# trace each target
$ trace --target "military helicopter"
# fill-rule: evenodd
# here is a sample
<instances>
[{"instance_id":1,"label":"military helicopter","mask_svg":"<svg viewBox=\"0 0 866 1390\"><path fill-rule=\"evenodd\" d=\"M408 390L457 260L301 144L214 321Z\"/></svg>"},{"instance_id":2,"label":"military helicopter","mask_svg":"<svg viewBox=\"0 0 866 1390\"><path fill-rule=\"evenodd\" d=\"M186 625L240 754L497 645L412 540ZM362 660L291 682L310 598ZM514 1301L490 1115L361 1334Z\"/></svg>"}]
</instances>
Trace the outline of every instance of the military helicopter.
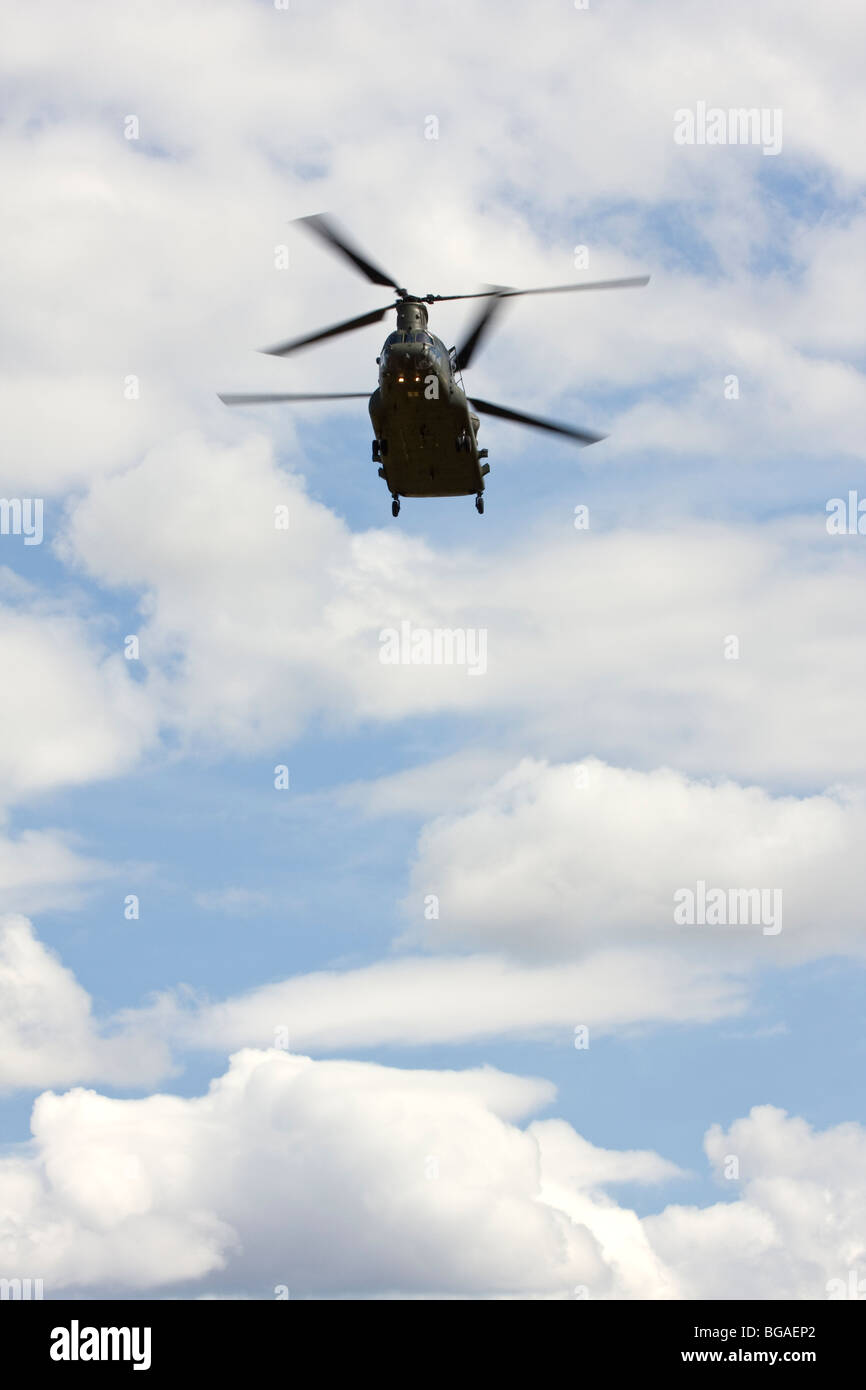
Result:
<instances>
[{"instance_id":1,"label":"military helicopter","mask_svg":"<svg viewBox=\"0 0 866 1390\"><path fill-rule=\"evenodd\" d=\"M343 257L370 282L395 290L397 299L383 307L304 336L262 350L271 355L285 357L301 349L381 321L395 308L397 329L388 336L378 357L379 385L369 397L368 408L374 432L372 456L392 497L392 516L400 515L400 498L475 496L476 511L483 513L488 450L478 446L479 412L568 438L584 447L606 437L466 395L462 377L506 300L518 296L645 286L649 276L528 289L493 286L465 295L411 294L355 247L329 217L319 214L298 219L298 223ZM485 301L460 348L449 348L428 330L428 304L477 298ZM368 398L367 391L317 394L219 394L226 406Z\"/></svg>"}]
</instances>

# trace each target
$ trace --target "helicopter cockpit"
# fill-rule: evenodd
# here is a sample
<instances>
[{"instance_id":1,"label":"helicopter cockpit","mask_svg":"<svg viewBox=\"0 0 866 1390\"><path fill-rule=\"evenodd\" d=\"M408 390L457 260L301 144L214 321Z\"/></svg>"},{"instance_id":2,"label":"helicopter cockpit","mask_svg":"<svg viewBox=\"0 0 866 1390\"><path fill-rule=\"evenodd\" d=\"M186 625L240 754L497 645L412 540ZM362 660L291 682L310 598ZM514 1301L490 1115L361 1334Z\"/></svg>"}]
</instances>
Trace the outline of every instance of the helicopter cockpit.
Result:
<instances>
[{"instance_id":1,"label":"helicopter cockpit","mask_svg":"<svg viewBox=\"0 0 866 1390\"><path fill-rule=\"evenodd\" d=\"M397 330L388 335L383 346L380 358L381 367L386 368L402 359L417 358L434 362L447 359L447 354L442 344L426 330Z\"/></svg>"},{"instance_id":2,"label":"helicopter cockpit","mask_svg":"<svg viewBox=\"0 0 866 1390\"><path fill-rule=\"evenodd\" d=\"M426 330L403 331L397 330L387 336L384 347L400 344L420 343L431 346L435 345L436 339Z\"/></svg>"}]
</instances>

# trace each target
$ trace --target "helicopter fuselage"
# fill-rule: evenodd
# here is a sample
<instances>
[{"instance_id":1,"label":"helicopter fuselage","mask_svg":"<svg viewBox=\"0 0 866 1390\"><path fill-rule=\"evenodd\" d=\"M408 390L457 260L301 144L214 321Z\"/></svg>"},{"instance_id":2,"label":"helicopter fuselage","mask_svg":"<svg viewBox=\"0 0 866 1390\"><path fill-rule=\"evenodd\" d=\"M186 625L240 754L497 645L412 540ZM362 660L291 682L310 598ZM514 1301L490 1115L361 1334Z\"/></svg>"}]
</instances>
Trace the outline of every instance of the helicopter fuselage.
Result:
<instances>
[{"instance_id":1,"label":"helicopter fuselage","mask_svg":"<svg viewBox=\"0 0 866 1390\"><path fill-rule=\"evenodd\" d=\"M367 402L374 431L373 458L392 496L392 516L400 515L400 498L475 496L476 510L483 514L487 450L478 448L479 414L488 415L587 446L599 442L605 436L465 394L461 373L469 366L505 301L516 297L645 285L649 276L521 289L498 286L461 294L413 294L356 248L327 215L316 214L299 219L299 223L352 265L368 282L394 290L397 301L263 350L281 358L305 348L381 322L391 310L396 310L397 328L386 340L379 358L379 385ZM428 330L427 304L472 299L484 301L471 329L458 348L449 348ZM219 393L225 405L319 402L366 398L366 391Z\"/></svg>"},{"instance_id":2,"label":"helicopter fuselage","mask_svg":"<svg viewBox=\"0 0 866 1390\"><path fill-rule=\"evenodd\" d=\"M428 331L426 306L411 299L398 305L398 328L385 341L379 359L379 386L369 399L369 412L375 435L373 456L380 464L379 472L393 497L441 497L481 495L488 466L482 463L486 451L480 451L477 442L479 419L471 410L446 344Z\"/></svg>"}]
</instances>

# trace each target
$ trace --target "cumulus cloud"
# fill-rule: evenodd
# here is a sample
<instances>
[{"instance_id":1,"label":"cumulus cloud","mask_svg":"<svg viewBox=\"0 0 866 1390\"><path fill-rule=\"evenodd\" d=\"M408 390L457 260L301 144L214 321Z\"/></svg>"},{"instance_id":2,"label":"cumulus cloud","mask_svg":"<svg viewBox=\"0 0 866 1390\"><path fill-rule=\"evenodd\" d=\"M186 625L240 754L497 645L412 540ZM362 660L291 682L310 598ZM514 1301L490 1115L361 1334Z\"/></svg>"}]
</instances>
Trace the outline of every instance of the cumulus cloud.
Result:
<instances>
[{"instance_id":1,"label":"cumulus cloud","mask_svg":"<svg viewBox=\"0 0 866 1390\"><path fill-rule=\"evenodd\" d=\"M284 11L214 0L203 27L198 5L159 0L147 15L90 0L80 14L55 1L16 16L15 41L0 46L5 85L0 160L17 197L5 223L2 417L6 491L75 496L57 548L64 561L141 600L142 681L77 614L17 601L0 612L0 645L13 679L0 681L0 803L130 770L164 725L186 750L257 751L298 737L316 719L343 729L456 713L494 725L516 770L481 749L468 767L405 774L368 791L367 807L385 815L429 801L408 905L410 932L438 951L490 951L309 974L217 1003L173 997L100 1024L85 991L17 918L0 932L0 1085L145 1084L168 1069L168 1048L257 1045L283 1024L304 1048L423 1043L723 1017L744 1007L740 970L755 953L663 937L669 892L698 880L783 887L785 928L763 955L779 961L857 949L854 870L863 827L859 801L829 783L862 781L863 579L858 539L827 538L810 460L859 458L862 434L864 217L849 198L865 167L858 122L863 6L839 0L832 23L808 0L765 6L758 26L747 0L695 17L694 7L498 5L495 24L446 0L439 28L384 4ZM862 1257L862 1130L814 1132L768 1107L706 1140L712 1162L732 1148L744 1158L741 1199L703 1209L674 1207L645 1222L612 1201L604 1185L673 1176L658 1155L600 1152L559 1121L514 1124L550 1098L549 1087L487 1072L456 1077L244 1052L205 1097L115 1101L88 1091L39 1098L32 1150L3 1160L0 1252L60 1288L159 1288L174 1279L236 1288L564 1295L581 1283L599 1297L822 1296L824 1281ZM403 532L353 531L274 458L304 467L291 410L267 417L274 450L214 399L220 387L311 390L371 385L378 329L286 366L248 349L370 307L368 291L285 223L320 206L341 208L363 244L416 289L468 289L481 278L532 285L653 270L651 292L516 306L471 379L478 394L615 428L586 470L643 457L714 460L773 512L796 496L809 513L764 526L694 523L652 472L620 494L584 534L571 528L573 498L540 529L436 546ZM61 904L99 872L60 831L21 832L0 841L0 883L17 909ZM672 139L673 110L703 100L783 109L785 151L680 148ZM401 623L488 631L488 673L380 665L378 634ZM418 27L427 59L414 105L391 79ZM593 763L586 788L569 786L570 767L520 760L527 748L561 762L593 752L634 772ZM793 797L650 770L661 763L814 794ZM777 190L830 189L820 226ZM485 423L495 457L527 459L524 437ZM386 217L368 193L397 174L401 195ZM434 326L453 342L463 310L440 308ZM201 905L230 911L255 902L231 889ZM437 894L441 915L419 933L420 903ZM589 272L574 270L574 243L591 241ZM720 394L727 372L742 381L736 404ZM139 140L124 139L123 112L137 113ZM372 25L379 38L372 62L358 64ZM436 112L439 140L424 141L426 111ZM290 510L289 531L274 529L275 505ZM277 120L290 84L291 126Z\"/></svg>"},{"instance_id":2,"label":"cumulus cloud","mask_svg":"<svg viewBox=\"0 0 866 1390\"><path fill-rule=\"evenodd\" d=\"M497 6L496 25L448 0L440 32L406 11L396 27L383 0L358 13L343 4L336 24L325 13L212 3L206 34L193 3L153 5L147 25L99 0L86 0L87 24L75 24L58 0L42 13L16 15L14 40L3 46L5 119L0 151L9 184L21 190L7 222L4 299L15 307L2 328L10 364L1 401L15 483L57 492L126 467L170 432L201 423L229 438L235 427L212 396L219 386L281 388L286 364L254 357L252 347L374 303L315 248L291 242L287 218L333 205L349 212L360 239L419 291L470 289L482 276L503 283L561 283L574 275L574 244L592 241L589 273L600 278L646 268L657 273L652 295L513 309L520 341L495 340L475 388L494 398L519 375L527 408L548 406L580 382L652 394L625 417L614 449L698 447L710 456L751 457L783 447L857 455L863 377L837 360L837 345L863 347L854 283L862 265L863 218L845 197L862 175L863 153L856 138L861 20L855 3L837 4L833 27L805 0L755 16L745 0L699 18L682 1L660 14L636 3L590 13L547 0L529 13L517 3ZM684 148L673 141L674 112L700 101L783 110L785 142L778 161L754 149ZM804 227L767 178L777 162L792 179L821 177L840 198L836 217ZM356 387L359 343L375 358L375 331L328 349L333 381ZM422 41L428 63L414 103L388 80L405 53ZM750 408L720 406L723 375L740 371ZM401 193L383 219L368 197L370 186L386 187L397 169ZM294 367L296 386L315 389L322 376L314 354ZM653 402L671 380L677 381L680 417ZM271 429L295 450L289 412L275 412ZM453 339L463 310L440 306L437 321ZM274 244L292 243L288 271L275 269ZM769 242L784 266L767 276L761 255ZM273 116L284 107L287 80L293 92L290 130ZM568 342L567 354L547 351L551 330ZM674 211L679 237L658 214L659 203ZM466 39L459 53L446 39L456 23ZM429 112L439 123L437 141L423 138ZM138 139L125 139L127 113L139 122ZM377 51L358 64L372 28ZM123 395L130 375L141 387L135 400ZM491 150L508 149L508 177ZM523 447L502 430L504 452Z\"/></svg>"},{"instance_id":3,"label":"cumulus cloud","mask_svg":"<svg viewBox=\"0 0 866 1390\"><path fill-rule=\"evenodd\" d=\"M866 770L858 739L865 617L849 598L866 556L825 530L823 516L793 518L762 526L684 522L659 530L550 530L485 552L438 548L410 536L368 530L357 535L307 494L301 479L276 468L268 445L260 439L222 448L192 434L155 450L134 470L97 484L73 512L61 552L108 586L128 586L143 595L142 654L150 673L150 694L163 717L190 739L248 749L297 735L315 713L334 726L447 712L496 714L519 722L520 736L560 754L593 751L614 761L643 761L650 743L655 761L766 780L797 776L821 784L858 778ZM405 622L419 628L486 632L486 673L472 679L465 664L384 664L380 634ZM289 529L275 527L275 507L288 507ZM815 717L822 717L822 738L814 739Z\"/></svg>"},{"instance_id":4,"label":"cumulus cloud","mask_svg":"<svg viewBox=\"0 0 866 1390\"><path fill-rule=\"evenodd\" d=\"M35 937L28 919L8 914L0 918L0 1090L70 1084L82 1080L96 1080L123 1085L149 1084L168 1070L168 1057L163 1043L136 1030L122 1027L109 1034L101 1030L92 1016L90 997L68 969Z\"/></svg>"},{"instance_id":5,"label":"cumulus cloud","mask_svg":"<svg viewBox=\"0 0 866 1390\"><path fill-rule=\"evenodd\" d=\"M0 603L0 636L5 668L15 676L0 682L0 804L7 804L27 794L63 785L73 785L114 775L131 767L156 737L156 710L143 689L133 681L120 650L108 651L82 619L67 606L53 609L37 596L28 593L28 602Z\"/></svg>"},{"instance_id":6,"label":"cumulus cloud","mask_svg":"<svg viewBox=\"0 0 866 1390\"><path fill-rule=\"evenodd\" d=\"M455 810L442 810L421 832L405 907L408 925L400 945L422 945L437 954L395 957L356 969L312 971L214 1002L185 987L123 1012L110 1025L151 1041L144 1060L113 1046L113 1076L136 1084L148 1067L166 1066L167 1048L218 1049L269 1045L279 1033L295 1046L326 1053L346 1047L451 1043L495 1037L569 1037L579 1025L603 1031L644 1025L709 1022L745 1011L751 971L839 953L863 956L857 850L865 831L862 798L841 792L806 797L772 796L760 787L692 779L666 768L647 772L613 767L594 759L563 766L527 759L482 788L461 786ZM39 1000L44 970L56 984L62 977L75 992L82 1048L39 1047L34 1062L28 1042L30 1024L9 1011L5 1081L22 1086L105 1075L85 996L20 921L7 934L17 951L15 977L20 998ZM697 893L699 884L724 893L757 890L772 903L772 918L719 925L677 922L674 909L683 890ZM7 874L12 888L84 876L87 867L65 852L52 867L53 838L24 836ZM430 783L423 777L401 779L373 805L377 815L399 812ZM212 909L249 913L260 901L249 889L230 889L198 898ZM454 783L449 764L444 785Z\"/></svg>"},{"instance_id":7,"label":"cumulus cloud","mask_svg":"<svg viewBox=\"0 0 866 1390\"><path fill-rule=\"evenodd\" d=\"M594 759L563 766L527 759L493 782L472 804L433 819L421 832L406 908L413 922L411 936L433 946L507 949L525 956L567 958L600 946L662 944L693 960L698 958L769 964L844 952L863 958L862 907L857 848L866 834L866 809L861 796L842 792L803 797L770 795L761 787L691 779L668 768L648 772L612 767ZM699 880L709 889L764 889L774 921L760 917L750 925L676 925L674 914L679 889L696 893ZM424 894L436 893L440 906L437 918L426 922L420 909Z\"/></svg>"},{"instance_id":8,"label":"cumulus cloud","mask_svg":"<svg viewBox=\"0 0 866 1390\"><path fill-rule=\"evenodd\" d=\"M295 1293L414 1291L469 1292L485 1290L550 1292L583 1280L604 1285L607 1277L596 1243L587 1232L538 1200L538 1146L512 1120L552 1099L550 1084L484 1070L466 1073L404 1072L353 1062L321 1062L274 1051L240 1053L205 1096L191 1100L159 1095L140 1101L116 1101L86 1091L42 1095L34 1107L32 1157L4 1159L0 1173L6 1216L3 1271L38 1267L48 1288L114 1283L142 1289L219 1273L265 1298L281 1283Z\"/></svg>"},{"instance_id":9,"label":"cumulus cloud","mask_svg":"<svg viewBox=\"0 0 866 1390\"><path fill-rule=\"evenodd\" d=\"M707 1134L707 1153L717 1165L723 1152L741 1155L741 1197L705 1208L672 1206L642 1220L605 1190L621 1182L658 1184L682 1175L677 1167L653 1152L613 1152L594 1147L561 1119L516 1123L554 1100L549 1083L484 1069L465 1072L404 1071L366 1063L312 1060L277 1050L238 1053L204 1096L117 1100L84 1090L42 1095L34 1105L30 1148L0 1160L0 1245L3 1277L42 1277L47 1291L153 1290L180 1287L184 1293L237 1291L268 1299L281 1284L295 1297L353 1294L570 1298L827 1297L827 1284L862 1257L866 1134L854 1124L816 1134L804 1121L761 1106L725 1133L715 1128Z\"/></svg>"},{"instance_id":10,"label":"cumulus cloud","mask_svg":"<svg viewBox=\"0 0 866 1390\"><path fill-rule=\"evenodd\" d=\"M860 1124L844 1123L818 1133L805 1121L771 1105L758 1106L726 1131L716 1125L706 1134L705 1149L720 1182L737 1178L741 1194L737 1201L704 1208L674 1206L644 1221L648 1236L660 1256L677 1269L680 1279L704 1298L815 1298L850 1296L850 1271L855 1270L862 1279L866 1262L866 1132Z\"/></svg>"}]
</instances>

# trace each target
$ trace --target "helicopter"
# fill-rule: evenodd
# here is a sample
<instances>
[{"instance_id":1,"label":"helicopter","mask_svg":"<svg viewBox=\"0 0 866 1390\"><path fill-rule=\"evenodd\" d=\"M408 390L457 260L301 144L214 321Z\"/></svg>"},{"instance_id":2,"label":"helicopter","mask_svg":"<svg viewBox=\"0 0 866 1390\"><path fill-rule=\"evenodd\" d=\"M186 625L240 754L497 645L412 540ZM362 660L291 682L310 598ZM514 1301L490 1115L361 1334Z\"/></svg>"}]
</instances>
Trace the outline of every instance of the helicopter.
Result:
<instances>
[{"instance_id":1,"label":"helicopter","mask_svg":"<svg viewBox=\"0 0 866 1390\"><path fill-rule=\"evenodd\" d=\"M358 399L366 399L374 433L372 457L392 497L392 516L398 517L402 498L475 496L476 511L483 513L488 450L477 445L481 413L567 438L584 447L607 437L466 395L462 377L507 299L520 296L645 286L651 277L645 276L526 289L492 286L467 294L411 294L352 244L330 217L318 213L296 221L347 261L370 282L396 291L397 299L383 307L304 336L261 350L283 358L301 349L382 321L392 309L396 310L396 328L385 341L377 361L380 385L373 391L308 394L265 393L261 394L220 393L219 399L228 406ZM428 304L470 299L485 301L460 347L448 347L428 329Z\"/></svg>"}]
</instances>

